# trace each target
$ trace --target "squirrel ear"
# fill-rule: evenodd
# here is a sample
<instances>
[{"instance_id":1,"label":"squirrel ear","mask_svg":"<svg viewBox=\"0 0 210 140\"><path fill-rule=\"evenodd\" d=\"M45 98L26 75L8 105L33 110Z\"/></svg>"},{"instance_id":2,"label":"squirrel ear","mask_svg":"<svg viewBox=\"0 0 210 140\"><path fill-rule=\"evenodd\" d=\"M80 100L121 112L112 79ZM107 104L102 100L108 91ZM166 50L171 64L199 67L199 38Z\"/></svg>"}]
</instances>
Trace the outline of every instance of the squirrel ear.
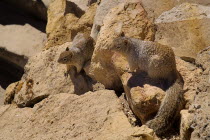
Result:
<instances>
[{"instance_id":1,"label":"squirrel ear","mask_svg":"<svg viewBox=\"0 0 210 140\"><path fill-rule=\"evenodd\" d=\"M66 51L69 51L69 48L67 46Z\"/></svg>"},{"instance_id":2,"label":"squirrel ear","mask_svg":"<svg viewBox=\"0 0 210 140\"><path fill-rule=\"evenodd\" d=\"M121 32L120 36L123 37L125 37L125 33L123 32Z\"/></svg>"},{"instance_id":3,"label":"squirrel ear","mask_svg":"<svg viewBox=\"0 0 210 140\"><path fill-rule=\"evenodd\" d=\"M125 46L126 45L128 44L128 40L126 38L124 41Z\"/></svg>"}]
</instances>

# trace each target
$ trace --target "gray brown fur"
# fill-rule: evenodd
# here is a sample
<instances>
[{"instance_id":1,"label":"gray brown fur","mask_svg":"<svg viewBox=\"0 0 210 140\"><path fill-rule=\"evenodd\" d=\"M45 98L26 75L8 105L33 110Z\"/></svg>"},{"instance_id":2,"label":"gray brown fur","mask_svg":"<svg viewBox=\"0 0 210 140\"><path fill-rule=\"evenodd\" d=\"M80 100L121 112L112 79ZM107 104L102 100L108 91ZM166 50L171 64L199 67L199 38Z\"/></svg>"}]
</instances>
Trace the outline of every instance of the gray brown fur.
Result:
<instances>
[{"instance_id":1,"label":"gray brown fur","mask_svg":"<svg viewBox=\"0 0 210 140\"><path fill-rule=\"evenodd\" d=\"M89 35L81 33L78 33L75 37L72 43L72 45L71 47L66 49L66 51L62 52L59 57L58 62L58 63L70 65L68 66L75 66L77 69L77 73L79 73L82 69L86 62L90 60L93 54L94 48L94 41Z\"/></svg>"},{"instance_id":2,"label":"gray brown fur","mask_svg":"<svg viewBox=\"0 0 210 140\"><path fill-rule=\"evenodd\" d=\"M150 77L153 78L163 79L167 80L169 86L171 85L167 91L166 90L166 95L155 118L147 122L146 125L151 128L155 131L157 135L161 135L169 129L175 120L175 118L179 113L182 107L183 103L183 93L182 91L184 82L181 76L178 72L176 68L176 64L174 52L170 47L153 42L148 41L144 41L132 38L124 37L117 37L113 42L110 48L112 50L120 53L127 58L129 65L131 71L143 71L147 72Z\"/></svg>"}]
</instances>

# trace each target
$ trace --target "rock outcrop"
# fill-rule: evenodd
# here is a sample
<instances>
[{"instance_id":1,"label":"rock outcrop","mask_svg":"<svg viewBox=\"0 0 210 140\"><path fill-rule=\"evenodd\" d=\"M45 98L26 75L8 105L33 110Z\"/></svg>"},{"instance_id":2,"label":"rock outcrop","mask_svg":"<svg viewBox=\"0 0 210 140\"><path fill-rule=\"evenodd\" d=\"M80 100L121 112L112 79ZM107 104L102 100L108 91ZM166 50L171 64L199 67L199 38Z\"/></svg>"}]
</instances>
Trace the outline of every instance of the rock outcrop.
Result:
<instances>
[{"instance_id":1,"label":"rock outcrop","mask_svg":"<svg viewBox=\"0 0 210 140\"><path fill-rule=\"evenodd\" d=\"M48 9L48 21L46 29L47 35L48 40L45 46L47 48L53 47L54 46L61 45L64 43L72 41L78 32L86 32L90 34L91 28L92 27L96 9L96 5L91 5L85 12L78 7L74 4L70 3L65 0L54 0L50 5Z\"/></svg>"},{"instance_id":2,"label":"rock outcrop","mask_svg":"<svg viewBox=\"0 0 210 140\"><path fill-rule=\"evenodd\" d=\"M187 60L191 59L195 59L196 56L199 51L205 48L210 45L210 43L209 39L207 39L210 34L210 7L208 6L204 6L196 4L184 3L172 9L161 14L155 21L155 22L157 26L157 30L155 38L155 41L170 46L174 49L176 55L182 57L182 58Z\"/></svg>"},{"instance_id":3,"label":"rock outcrop","mask_svg":"<svg viewBox=\"0 0 210 140\"><path fill-rule=\"evenodd\" d=\"M106 90L102 90L97 92L89 92L81 96L63 93L49 96L48 98L37 104L32 108L27 108L21 109L16 107L12 105L2 106L0 108L0 139L6 139L10 140L14 139L18 140L25 139L63 139L80 140L89 139L102 140L100 139L109 140L133 140L137 139L144 140L153 140L157 139L153 131L145 126L140 127L142 128L131 127L131 126L122 110L122 107L117 97L113 91ZM16 132L19 135L15 135Z\"/></svg>"}]
</instances>

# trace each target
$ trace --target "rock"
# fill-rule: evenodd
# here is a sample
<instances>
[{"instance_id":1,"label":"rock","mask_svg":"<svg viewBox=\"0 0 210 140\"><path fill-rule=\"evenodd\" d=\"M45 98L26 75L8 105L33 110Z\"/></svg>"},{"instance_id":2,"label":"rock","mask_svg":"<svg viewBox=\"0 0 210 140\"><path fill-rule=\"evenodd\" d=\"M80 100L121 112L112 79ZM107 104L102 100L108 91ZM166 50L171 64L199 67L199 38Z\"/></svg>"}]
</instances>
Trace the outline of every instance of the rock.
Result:
<instances>
[{"instance_id":1,"label":"rock","mask_svg":"<svg viewBox=\"0 0 210 140\"><path fill-rule=\"evenodd\" d=\"M42 1L38 0L17 0L19 1L13 0L3 0L6 2L16 7L16 8L20 8L18 9L23 10L41 19L46 21L47 19L47 9L43 3Z\"/></svg>"},{"instance_id":2,"label":"rock","mask_svg":"<svg viewBox=\"0 0 210 140\"><path fill-rule=\"evenodd\" d=\"M159 139L155 134L153 130L149 128L145 125L142 126L131 135L128 140L159 140Z\"/></svg>"},{"instance_id":3,"label":"rock","mask_svg":"<svg viewBox=\"0 0 210 140\"><path fill-rule=\"evenodd\" d=\"M0 139L14 139L18 140L25 139L65 139L78 140L87 139L102 140L100 139L109 140L134 140L138 139L143 140L155 140L155 136L153 131L145 126L140 127L142 128L135 127L131 127L125 115L122 110L122 107L114 91L104 90L94 92L89 92L85 94L80 96L71 94L64 93L60 94L52 95L37 104L32 108L23 108L21 109L14 106L0 106Z\"/></svg>"},{"instance_id":4,"label":"rock","mask_svg":"<svg viewBox=\"0 0 210 140\"><path fill-rule=\"evenodd\" d=\"M13 102L15 95L16 94L21 90L23 83L24 82L18 81L20 82L16 82L9 85L6 89L5 95L4 98L4 104L6 105L7 104L11 104Z\"/></svg>"},{"instance_id":5,"label":"rock","mask_svg":"<svg viewBox=\"0 0 210 140\"><path fill-rule=\"evenodd\" d=\"M209 6L210 4L209 0L160 0L156 1L148 0L141 0L143 6L147 12L149 17L152 17L150 18L155 19L161 15L162 13L171 9L174 7L186 2L198 4Z\"/></svg>"},{"instance_id":6,"label":"rock","mask_svg":"<svg viewBox=\"0 0 210 140\"><path fill-rule=\"evenodd\" d=\"M190 112L192 112L193 116L193 122L191 126L193 129L193 131L191 135L191 139L194 140L198 140L196 139L202 140L209 139L210 135L210 93L210 68L210 56L209 51L210 53L210 48L208 47L207 47L199 53L196 59L196 64L202 68L203 70L202 74L198 79L196 82L197 82L197 88L196 93L197 93L190 107Z\"/></svg>"},{"instance_id":7,"label":"rock","mask_svg":"<svg viewBox=\"0 0 210 140\"><path fill-rule=\"evenodd\" d=\"M181 140L190 140L190 138L192 131L191 125L192 123L192 114L188 113L188 110L182 110L181 113L181 117L180 132L180 136Z\"/></svg>"},{"instance_id":8,"label":"rock","mask_svg":"<svg viewBox=\"0 0 210 140\"><path fill-rule=\"evenodd\" d=\"M87 11L85 12L80 9L77 8L75 4L72 4L68 2L65 1L67 0L54 0L50 5L48 11L48 23L46 29L46 30L48 37L48 41L45 46L47 47L45 48L49 48L53 46L65 44L63 43L72 41L78 32L86 32L90 33L91 28L93 24L93 21L96 9L96 5L91 5Z\"/></svg>"},{"instance_id":9,"label":"rock","mask_svg":"<svg viewBox=\"0 0 210 140\"><path fill-rule=\"evenodd\" d=\"M79 95L91 90L92 89L91 85L89 85L87 77L86 78L84 74L76 74L76 70L72 69L68 74L68 76L65 76L66 70L66 65L61 64L57 63L58 58L61 52L65 50L68 45L68 47L72 44L70 43L65 43L65 44L59 47L51 48L40 53L35 56L31 57L25 67L25 73L21 80L23 82L23 86L19 92L15 94L14 101L19 107L30 106L32 106L41 100L45 98L50 95L53 95L59 93L70 93L79 94Z\"/></svg>"},{"instance_id":10,"label":"rock","mask_svg":"<svg viewBox=\"0 0 210 140\"><path fill-rule=\"evenodd\" d=\"M91 36L96 40L101 27L103 25L103 21L105 17L110 10L115 7L119 4L125 2L125 0L102 0L97 8L95 17L94 18L94 22L93 27L91 31Z\"/></svg>"},{"instance_id":11,"label":"rock","mask_svg":"<svg viewBox=\"0 0 210 140\"><path fill-rule=\"evenodd\" d=\"M103 21L103 25L101 28L101 30L97 40L89 71L90 76L97 81L98 81L106 86L105 87L109 89L109 88L118 90L122 88L122 87L119 76L116 73L113 67L113 65L111 61L112 53L108 49L109 45L112 43L113 39L119 35L119 33L124 32L126 36L138 38L144 40L153 40L155 31L154 32L154 27L153 23L148 20L145 11L139 2L129 2L127 3L123 3L117 6L110 11L106 16Z\"/></svg>"},{"instance_id":12,"label":"rock","mask_svg":"<svg viewBox=\"0 0 210 140\"><path fill-rule=\"evenodd\" d=\"M155 21L155 22L157 26L157 30L155 38L155 42L156 41L162 44L170 46L174 49L176 55L182 57L183 57L183 59L191 58L195 58L198 52L206 47L210 44L208 37L210 34L210 26L209 28L210 20L210 7L206 6L199 5L197 4L184 3L172 9L161 14Z\"/></svg>"}]
</instances>

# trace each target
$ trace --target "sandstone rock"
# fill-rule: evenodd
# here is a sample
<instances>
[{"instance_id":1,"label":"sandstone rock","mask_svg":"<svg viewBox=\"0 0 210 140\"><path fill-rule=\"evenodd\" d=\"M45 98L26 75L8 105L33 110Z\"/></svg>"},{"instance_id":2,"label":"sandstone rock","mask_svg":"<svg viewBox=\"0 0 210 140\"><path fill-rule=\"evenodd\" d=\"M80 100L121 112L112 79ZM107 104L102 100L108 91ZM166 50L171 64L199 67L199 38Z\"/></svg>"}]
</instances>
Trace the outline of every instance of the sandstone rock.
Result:
<instances>
[{"instance_id":1,"label":"sandstone rock","mask_svg":"<svg viewBox=\"0 0 210 140\"><path fill-rule=\"evenodd\" d=\"M105 17L110 10L115 7L119 4L125 2L125 0L102 0L100 4L97 8L95 17L94 18L94 22L93 27L91 31L91 36L96 40L101 27L103 25L103 21Z\"/></svg>"},{"instance_id":2,"label":"sandstone rock","mask_svg":"<svg viewBox=\"0 0 210 140\"><path fill-rule=\"evenodd\" d=\"M112 54L108 49L114 38L118 36L120 32L124 32L126 36L138 38L144 40L153 40L154 38L154 28L153 23L150 22L147 18L146 13L143 8L139 2L129 2L127 3L123 3L112 9L106 16L103 21L103 25L104 24L101 28L101 30L97 40L93 56L91 62L90 70L89 74L97 81L101 82L107 88L121 89L122 85L121 86L119 77L113 68L113 63L112 65L111 58Z\"/></svg>"},{"instance_id":3,"label":"sandstone rock","mask_svg":"<svg viewBox=\"0 0 210 140\"><path fill-rule=\"evenodd\" d=\"M22 55L28 57L30 57L41 51L42 47L43 48L46 38L46 34L42 32L34 27L29 24L31 23L26 23L23 25L7 25L5 26L0 24L0 38L1 38L0 42L0 46L4 48L8 51L18 55Z\"/></svg>"},{"instance_id":4,"label":"sandstone rock","mask_svg":"<svg viewBox=\"0 0 210 140\"><path fill-rule=\"evenodd\" d=\"M143 140L154 140L155 136L153 131L145 126L140 127L142 128L134 127L132 128L122 110L119 100L113 91L105 90L94 92L89 92L81 96L64 93L60 94L52 95L47 98L41 102L35 105L34 108L23 108L21 109L14 106L0 106L0 139L6 139L10 140L14 139L18 140L25 139L59 139L82 140L88 139L101 140L134 140L138 139Z\"/></svg>"},{"instance_id":5,"label":"sandstone rock","mask_svg":"<svg viewBox=\"0 0 210 140\"><path fill-rule=\"evenodd\" d=\"M65 44L59 47L53 48L51 48L40 53L30 59L25 67L25 73L21 81L24 82L22 87L20 91L19 92L15 94L15 96L14 100L17 105L21 107L28 106L32 106L36 103L50 95L56 94L59 93L67 93L82 94L92 89L88 83L88 79L82 74L76 74L75 69L70 70L69 77L65 76L66 70L66 65L61 64L57 63L58 58L61 52L65 50L68 45L68 47L72 44L70 43L65 43Z\"/></svg>"},{"instance_id":6,"label":"sandstone rock","mask_svg":"<svg viewBox=\"0 0 210 140\"><path fill-rule=\"evenodd\" d=\"M6 89L6 91L4 97L4 104L11 104L13 102L15 95L16 94L21 90L23 83L24 82L18 81L20 82L16 82L9 85Z\"/></svg>"},{"instance_id":7,"label":"sandstone rock","mask_svg":"<svg viewBox=\"0 0 210 140\"><path fill-rule=\"evenodd\" d=\"M194 140L198 140L196 139L202 140L209 139L210 135L210 117L209 119L210 113L210 79L210 56L209 51L210 53L210 48L208 47L200 52L197 57L196 59L196 63L197 65L202 67L203 71L201 76L198 79L200 80L195 82L197 82L197 88L196 92L197 94L194 99L191 105L189 110L193 115L193 122L191 126L193 129L193 131L191 135L191 139Z\"/></svg>"},{"instance_id":8,"label":"sandstone rock","mask_svg":"<svg viewBox=\"0 0 210 140\"><path fill-rule=\"evenodd\" d=\"M46 30L48 37L48 41L45 46L47 47L45 48L49 48L53 46L60 45L66 42L72 41L72 40L76 35L79 32L86 32L90 33L91 28L92 26L96 8L96 5L91 5L88 10L84 13L84 12L77 8L74 7L77 5L70 4L64 0L54 0L50 5L48 11L48 23L46 29Z\"/></svg>"},{"instance_id":9,"label":"sandstone rock","mask_svg":"<svg viewBox=\"0 0 210 140\"><path fill-rule=\"evenodd\" d=\"M209 41L208 37L210 34L210 26L209 28L210 20L210 8L207 6L198 5L196 4L184 3L179 6L175 7L169 11L165 12L158 17L155 22L157 26L157 30L155 38L155 42L156 41L162 44L170 46L174 49L176 55L185 58L185 59L190 58L195 58L198 52L209 45L210 45L210 41Z\"/></svg>"},{"instance_id":10,"label":"sandstone rock","mask_svg":"<svg viewBox=\"0 0 210 140\"><path fill-rule=\"evenodd\" d=\"M142 126L131 135L128 140L160 140L155 134L153 130L149 128L145 125Z\"/></svg>"},{"instance_id":11,"label":"sandstone rock","mask_svg":"<svg viewBox=\"0 0 210 140\"><path fill-rule=\"evenodd\" d=\"M155 1L151 0L141 0L143 6L147 12L149 17L152 17L150 18L155 19L161 15L162 13L171 9L174 7L186 2L198 4L209 6L210 4L209 0L159 0Z\"/></svg>"},{"instance_id":12,"label":"sandstone rock","mask_svg":"<svg viewBox=\"0 0 210 140\"><path fill-rule=\"evenodd\" d=\"M192 114L188 113L188 110L182 110L181 113L181 117L180 132L180 136L181 140L190 140L190 138L192 131L191 125L192 123Z\"/></svg>"}]
</instances>

